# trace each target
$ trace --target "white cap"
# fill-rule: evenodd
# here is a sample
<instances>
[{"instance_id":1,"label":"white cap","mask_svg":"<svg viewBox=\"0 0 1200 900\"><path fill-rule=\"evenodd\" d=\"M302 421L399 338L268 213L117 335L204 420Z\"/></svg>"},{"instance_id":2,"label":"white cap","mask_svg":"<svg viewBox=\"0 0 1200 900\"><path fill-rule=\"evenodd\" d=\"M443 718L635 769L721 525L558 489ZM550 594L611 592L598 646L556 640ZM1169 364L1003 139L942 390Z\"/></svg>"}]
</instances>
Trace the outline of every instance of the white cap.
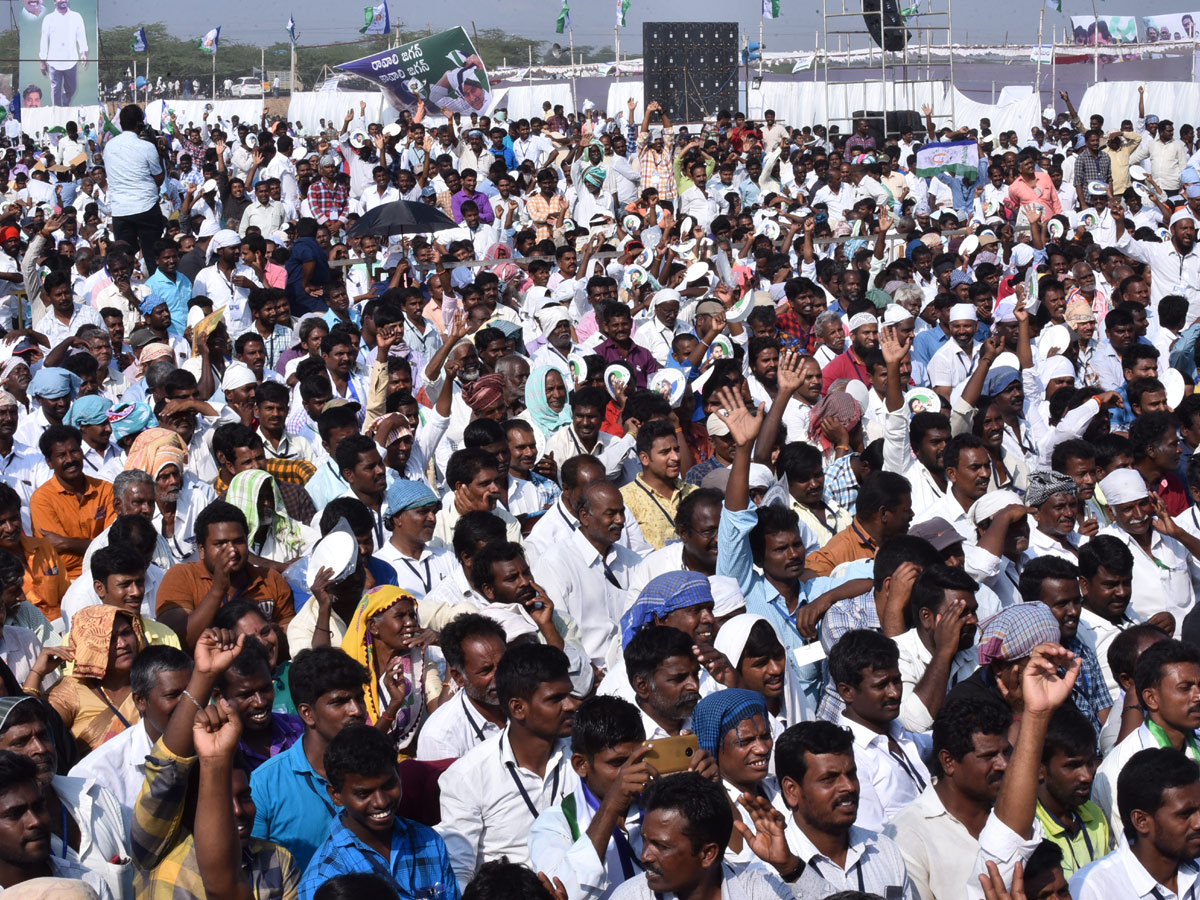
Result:
<instances>
[{"instance_id":1,"label":"white cap","mask_svg":"<svg viewBox=\"0 0 1200 900\"><path fill-rule=\"evenodd\" d=\"M854 331L868 325L878 325L878 320L875 315L868 312L861 312L850 318L848 325L850 331Z\"/></svg>"},{"instance_id":2,"label":"white cap","mask_svg":"<svg viewBox=\"0 0 1200 900\"><path fill-rule=\"evenodd\" d=\"M238 361L234 361L227 366L221 381L221 387L222 393L258 383L253 371L245 363Z\"/></svg>"},{"instance_id":3,"label":"white cap","mask_svg":"<svg viewBox=\"0 0 1200 900\"><path fill-rule=\"evenodd\" d=\"M218 183L213 179L206 179L200 187L200 193L207 193L211 191L216 191L218 188Z\"/></svg>"},{"instance_id":4,"label":"white cap","mask_svg":"<svg viewBox=\"0 0 1200 900\"><path fill-rule=\"evenodd\" d=\"M973 304L965 303L959 303L952 306L949 313L949 321L978 321L978 316L977 311Z\"/></svg>"},{"instance_id":5,"label":"white cap","mask_svg":"<svg viewBox=\"0 0 1200 900\"><path fill-rule=\"evenodd\" d=\"M317 575L324 567L333 571L332 583L337 583L343 580L356 569L358 558L358 541L346 520L342 518L330 532L319 540L313 548L307 566L305 576L306 585L311 590Z\"/></svg>"},{"instance_id":6,"label":"white cap","mask_svg":"<svg viewBox=\"0 0 1200 900\"><path fill-rule=\"evenodd\" d=\"M1016 493L1010 490L994 490L987 493L973 504L968 511L967 516L972 523L978 524L991 518L1002 509L1012 505L1022 505L1022 500Z\"/></svg>"},{"instance_id":7,"label":"white cap","mask_svg":"<svg viewBox=\"0 0 1200 900\"><path fill-rule=\"evenodd\" d=\"M892 304L887 307L883 316L883 323L886 325L895 325L904 322L913 318L913 316L909 311L899 304Z\"/></svg>"},{"instance_id":8,"label":"white cap","mask_svg":"<svg viewBox=\"0 0 1200 900\"><path fill-rule=\"evenodd\" d=\"M1185 208L1175 212L1171 217L1169 221L1169 227L1173 228L1178 223L1186 221L1191 221L1195 226L1195 220L1189 209Z\"/></svg>"},{"instance_id":9,"label":"white cap","mask_svg":"<svg viewBox=\"0 0 1200 900\"><path fill-rule=\"evenodd\" d=\"M652 303L652 307L656 308L661 303L673 302L680 303L682 302L681 294L677 290L670 288L665 288L656 292L653 296Z\"/></svg>"},{"instance_id":10,"label":"white cap","mask_svg":"<svg viewBox=\"0 0 1200 900\"><path fill-rule=\"evenodd\" d=\"M1115 506L1135 501L1147 497L1149 493L1142 475L1134 469L1119 468L1113 471L1099 482L1097 486L1103 494L1108 505Z\"/></svg>"},{"instance_id":11,"label":"white cap","mask_svg":"<svg viewBox=\"0 0 1200 900\"><path fill-rule=\"evenodd\" d=\"M730 576L723 576L715 575L709 577L710 587L714 603L712 612L715 618L723 618L740 609L745 609L746 604L737 579Z\"/></svg>"}]
</instances>

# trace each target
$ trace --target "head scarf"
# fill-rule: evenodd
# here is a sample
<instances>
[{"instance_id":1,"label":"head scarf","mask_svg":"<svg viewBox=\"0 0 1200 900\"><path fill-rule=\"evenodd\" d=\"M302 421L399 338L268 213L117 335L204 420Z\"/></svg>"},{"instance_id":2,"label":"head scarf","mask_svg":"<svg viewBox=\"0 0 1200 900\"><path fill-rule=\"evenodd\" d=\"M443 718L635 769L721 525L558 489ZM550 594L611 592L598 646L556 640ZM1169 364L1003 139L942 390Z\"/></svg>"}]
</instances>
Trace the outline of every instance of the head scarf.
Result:
<instances>
[{"instance_id":1,"label":"head scarf","mask_svg":"<svg viewBox=\"0 0 1200 900\"><path fill-rule=\"evenodd\" d=\"M1010 366L1001 366L989 370L984 383L983 394L990 396L995 396L1007 389L1013 384L1021 382L1021 376L1017 369Z\"/></svg>"},{"instance_id":2,"label":"head scarf","mask_svg":"<svg viewBox=\"0 0 1200 900\"><path fill-rule=\"evenodd\" d=\"M828 450L832 445L820 428L821 420L830 417L836 418L849 432L862 421L862 410L858 402L848 392L831 390L813 406L810 412L810 434L818 435L822 450Z\"/></svg>"},{"instance_id":3,"label":"head scarf","mask_svg":"<svg viewBox=\"0 0 1200 900\"><path fill-rule=\"evenodd\" d=\"M231 229L221 229L214 234L207 249L206 261L210 264L213 257L218 250L233 246L237 246L241 244L242 240L238 232Z\"/></svg>"},{"instance_id":4,"label":"head scarf","mask_svg":"<svg viewBox=\"0 0 1200 900\"><path fill-rule=\"evenodd\" d=\"M98 395L90 395L76 398L72 403L64 419L64 424L77 428L87 425L101 425L108 420L108 412L112 406L111 401Z\"/></svg>"},{"instance_id":5,"label":"head scarf","mask_svg":"<svg viewBox=\"0 0 1200 900\"><path fill-rule=\"evenodd\" d=\"M29 396L51 399L60 398L64 396L74 397L78 391L82 383L78 376L66 369L57 367L43 367L33 376L27 391Z\"/></svg>"},{"instance_id":6,"label":"head scarf","mask_svg":"<svg viewBox=\"0 0 1200 900\"><path fill-rule=\"evenodd\" d=\"M138 652L145 647L146 642L140 618L121 608L102 604L83 608L72 617L68 644L74 653L74 664L73 675L78 678L103 678L106 672L112 638L115 628L117 615L124 615L130 619L137 641Z\"/></svg>"},{"instance_id":7,"label":"head scarf","mask_svg":"<svg viewBox=\"0 0 1200 900\"><path fill-rule=\"evenodd\" d=\"M125 466L126 470L140 469L154 478L168 465L177 465L182 473L188 458L188 450L182 439L177 433L161 427L152 427L139 434L129 451Z\"/></svg>"},{"instance_id":8,"label":"head scarf","mask_svg":"<svg viewBox=\"0 0 1200 900\"><path fill-rule=\"evenodd\" d=\"M492 408L503 399L504 377L498 374L488 374L482 376L475 381L464 386L462 390L462 396L464 401L473 411L481 414Z\"/></svg>"},{"instance_id":9,"label":"head scarf","mask_svg":"<svg viewBox=\"0 0 1200 900\"><path fill-rule=\"evenodd\" d=\"M1004 609L979 625L978 661L982 667L996 661L1011 661L1029 656L1034 648L1043 642L1058 642L1060 638L1060 625L1048 606L1040 602L1028 603L1019 603Z\"/></svg>"},{"instance_id":10,"label":"head scarf","mask_svg":"<svg viewBox=\"0 0 1200 900\"><path fill-rule=\"evenodd\" d=\"M247 520L248 536L253 539L262 523L259 502L263 486L269 483L275 506L274 518L271 531L276 543L285 549L286 559L295 559L305 554L308 544L303 535L300 524L287 516L285 504L275 479L266 470L252 469L238 473L230 481L225 500L241 510Z\"/></svg>"},{"instance_id":11,"label":"head scarf","mask_svg":"<svg viewBox=\"0 0 1200 900\"><path fill-rule=\"evenodd\" d=\"M0 381L6 381L18 366L25 366L28 370L28 363L23 359L19 357L13 356L0 365Z\"/></svg>"},{"instance_id":12,"label":"head scarf","mask_svg":"<svg viewBox=\"0 0 1200 900\"><path fill-rule=\"evenodd\" d=\"M758 622L765 622L779 639L778 630L762 615L744 613L733 617L722 624L714 640L714 649L724 654L734 668L739 669L751 631ZM800 685L795 668L789 661L785 665L783 706L780 717L789 725L812 720L814 716L812 708Z\"/></svg>"},{"instance_id":13,"label":"head scarf","mask_svg":"<svg viewBox=\"0 0 1200 900\"><path fill-rule=\"evenodd\" d=\"M138 372L143 375L152 362L162 359L174 359L174 352L169 345L156 340L144 346L137 355Z\"/></svg>"},{"instance_id":14,"label":"head scarf","mask_svg":"<svg viewBox=\"0 0 1200 900\"><path fill-rule=\"evenodd\" d=\"M642 590L636 601L627 609L620 621L622 648L626 647L635 634L644 626L653 622L654 618L662 618L677 610L714 602L707 578L700 573L680 570L663 574L651 579Z\"/></svg>"},{"instance_id":15,"label":"head scarf","mask_svg":"<svg viewBox=\"0 0 1200 900\"><path fill-rule=\"evenodd\" d=\"M1032 507L1039 507L1054 494L1066 493L1076 497L1078 490L1076 483L1072 477L1053 471L1036 471L1029 474L1025 498L1025 502Z\"/></svg>"},{"instance_id":16,"label":"head scarf","mask_svg":"<svg viewBox=\"0 0 1200 900\"><path fill-rule=\"evenodd\" d=\"M139 302L139 310L142 314L147 316L151 314L159 305L163 305L167 303L166 299L161 298L154 294L149 294Z\"/></svg>"},{"instance_id":17,"label":"head scarf","mask_svg":"<svg viewBox=\"0 0 1200 900\"><path fill-rule=\"evenodd\" d=\"M140 402L119 404L109 409L107 415L113 430L113 440L118 441L124 438L158 426L158 420L147 404Z\"/></svg>"},{"instance_id":18,"label":"head scarf","mask_svg":"<svg viewBox=\"0 0 1200 900\"><path fill-rule=\"evenodd\" d=\"M588 184L594 187L600 187L604 182L607 172L606 168L600 164L587 169L583 175L583 180Z\"/></svg>"},{"instance_id":19,"label":"head scarf","mask_svg":"<svg viewBox=\"0 0 1200 900\"><path fill-rule=\"evenodd\" d=\"M549 406L546 399L546 380L550 373L559 371L549 366L542 366L534 369L526 383L526 407L537 428L547 437L562 427L571 424L572 415L569 401L565 403L561 412L555 413ZM568 382L564 377L564 386Z\"/></svg>"},{"instance_id":20,"label":"head scarf","mask_svg":"<svg viewBox=\"0 0 1200 900\"><path fill-rule=\"evenodd\" d=\"M567 310L560 306L547 306L535 312L535 319L544 337L548 337L551 332L561 323L570 321L570 316Z\"/></svg>"},{"instance_id":21,"label":"head scarf","mask_svg":"<svg viewBox=\"0 0 1200 900\"><path fill-rule=\"evenodd\" d=\"M412 594L395 586L381 585L368 592L361 600L348 626L340 648L348 655L366 667L368 674L365 696L369 721L373 722L378 719L382 708L379 687L381 673L376 671L376 662L373 639L369 626L370 619L385 612L398 602L407 599L416 604L416 599ZM399 713L392 732L393 736L404 737L411 733L421 721L425 703L423 692L423 652L414 649L402 657L402 668L407 684L407 696Z\"/></svg>"},{"instance_id":22,"label":"head scarf","mask_svg":"<svg viewBox=\"0 0 1200 900\"><path fill-rule=\"evenodd\" d=\"M719 761L719 751L726 733L737 728L738 724L757 715L762 715L765 724L769 724L769 717L764 697L756 691L734 688L727 688L715 692L702 699L695 707L692 718L692 726L697 738L700 749L707 751Z\"/></svg>"}]
</instances>

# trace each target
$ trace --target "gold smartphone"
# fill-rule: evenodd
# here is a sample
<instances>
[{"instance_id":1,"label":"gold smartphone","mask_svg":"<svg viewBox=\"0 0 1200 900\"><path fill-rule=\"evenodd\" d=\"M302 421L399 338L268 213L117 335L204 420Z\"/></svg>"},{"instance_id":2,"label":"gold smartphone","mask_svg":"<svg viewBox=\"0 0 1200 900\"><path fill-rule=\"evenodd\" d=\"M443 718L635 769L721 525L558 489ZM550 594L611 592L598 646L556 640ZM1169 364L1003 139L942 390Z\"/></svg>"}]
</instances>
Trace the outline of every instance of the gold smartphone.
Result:
<instances>
[{"instance_id":1,"label":"gold smartphone","mask_svg":"<svg viewBox=\"0 0 1200 900\"><path fill-rule=\"evenodd\" d=\"M698 750L698 739L694 733L646 741L645 744L651 748L643 759L649 763L661 774L669 774L688 770Z\"/></svg>"}]
</instances>

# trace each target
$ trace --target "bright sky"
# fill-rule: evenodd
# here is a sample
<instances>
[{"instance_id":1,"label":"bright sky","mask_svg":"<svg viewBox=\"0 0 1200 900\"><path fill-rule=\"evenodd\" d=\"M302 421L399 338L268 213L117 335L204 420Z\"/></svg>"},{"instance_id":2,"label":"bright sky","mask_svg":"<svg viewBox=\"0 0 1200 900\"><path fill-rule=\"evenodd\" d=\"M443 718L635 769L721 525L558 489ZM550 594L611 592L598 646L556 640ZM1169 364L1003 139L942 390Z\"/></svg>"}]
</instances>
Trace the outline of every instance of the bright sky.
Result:
<instances>
[{"instance_id":1,"label":"bright sky","mask_svg":"<svg viewBox=\"0 0 1200 900\"><path fill-rule=\"evenodd\" d=\"M289 11L295 16L301 44L352 40L363 23L357 4L291 0L264 5L254 4L253 21L247 22L245 0L208 0L200 4L171 3L170 31L181 37L198 36L215 25L222 25L222 37L257 45L282 40ZM420 20L413 18L415 4L391 0L389 9L394 21L403 18L405 26L414 30L429 25L436 31L459 25L468 29L499 28L547 41L562 40L553 32L560 0L484 0L483 5L457 0L436 4L440 19ZM955 42L994 42L1033 43L1037 36L1039 7L1033 3L1003 6L1019 16L996 16L994 0L957 0L953 7ZM811 50L821 22L821 0L782 0L782 18L767 22L764 42L768 50ZM615 1L576 0L571 5L575 42L597 46L612 46ZM741 0L736 5L720 0L688 0L690 18L697 21L737 19L753 41L758 34L760 2ZM680 8L673 3L633 0L621 36L623 53L640 49L643 20L673 20ZM140 24L149 7L139 0L102 0L101 27ZM1057 14L1048 3L1044 37L1049 41L1051 23L1067 26L1070 14L1091 15L1093 6L1083 0L1067 0L1064 14ZM1152 13L1186 12L1200 7L1200 0L1160 0L1153 5ZM1115 3L1101 4L1100 14L1143 14L1150 11ZM858 9L859 0L828 0L830 10ZM835 29L862 28L861 19L842 19ZM921 5L941 10L949 0L923 0ZM902 7L912 0L901 0Z\"/></svg>"}]
</instances>

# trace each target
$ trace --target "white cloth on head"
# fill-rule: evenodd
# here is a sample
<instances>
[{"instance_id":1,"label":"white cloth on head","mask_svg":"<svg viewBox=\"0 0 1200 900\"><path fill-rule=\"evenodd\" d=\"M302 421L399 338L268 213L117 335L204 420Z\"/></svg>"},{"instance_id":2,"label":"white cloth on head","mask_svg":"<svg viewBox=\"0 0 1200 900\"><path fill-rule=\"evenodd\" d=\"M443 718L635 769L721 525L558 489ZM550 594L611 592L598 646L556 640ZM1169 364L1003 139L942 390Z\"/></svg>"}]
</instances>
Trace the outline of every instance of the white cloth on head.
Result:
<instances>
[{"instance_id":1,"label":"white cloth on head","mask_svg":"<svg viewBox=\"0 0 1200 900\"><path fill-rule=\"evenodd\" d=\"M909 320L914 318L912 314L902 306L898 304L892 304L884 311L883 322L886 325L895 325Z\"/></svg>"},{"instance_id":2,"label":"white cloth on head","mask_svg":"<svg viewBox=\"0 0 1200 900\"><path fill-rule=\"evenodd\" d=\"M1148 489L1142 476L1137 470L1120 468L1115 470L1101 480L1098 486L1110 506L1115 506L1139 500L1148 496Z\"/></svg>"},{"instance_id":3,"label":"white cloth on head","mask_svg":"<svg viewBox=\"0 0 1200 900\"><path fill-rule=\"evenodd\" d=\"M1169 220L1169 227L1172 228L1177 224L1183 222L1190 221L1195 225L1195 219L1190 210L1185 208L1174 213Z\"/></svg>"},{"instance_id":4,"label":"white cloth on head","mask_svg":"<svg viewBox=\"0 0 1200 900\"><path fill-rule=\"evenodd\" d=\"M950 310L948 321L978 321L978 315L974 305L967 303L959 303L953 305Z\"/></svg>"},{"instance_id":5,"label":"white cloth on head","mask_svg":"<svg viewBox=\"0 0 1200 900\"><path fill-rule=\"evenodd\" d=\"M214 234L207 249L207 253L206 257L209 262L218 250L229 247L240 245L242 239L236 230L229 229L221 229Z\"/></svg>"},{"instance_id":6,"label":"white cloth on head","mask_svg":"<svg viewBox=\"0 0 1200 900\"><path fill-rule=\"evenodd\" d=\"M244 363L236 361L227 365L221 381L221 392L226 392L257 383L257 380L252 370Z\"/></svg>"},{"instance_id":7,"label":"white cloth on head","mask_svg":"<svg viewBox=\"0 0 1200 900\"><path fill-rule=\"evenodd\" d=\"M770 621L761 615L746 613L734 617L723 623L713 642L714 649L723 654L734 668L739 670L745 648L753 628L758 622L765 622L772 630L778 640L779 635ZM779 716L770 716L773 735L776 739L781 732L791 725L814 719L814 711L802 689L792 666L784 665L785 685L783 703ZM775 769L772 760L771 769Z\"/></svg>"},{"instance_id":8,"label":"white cloth on head","mask_svg":"<svg viewBox=\"0 0 1200 900\"><path fill-rule=\"evenodd\" d=\"M861 312L851 317L849 321L849 330L854 331L864 326L878 323L877 317L868 312Z\"/></svg>"},{"instance_id":9,"label":"white cloth on head","mask_svg":"<svg viewBox=\"0 0 1200 900\"><path fill-rule=\"evenodd\" d=\"M967 512L967 518L976 525L989 519L1001 510L1011 505L1022 505L1022 500L1016 493L1010 490L995 490L987 493L973 504Z\"/></svg>"},{"instance_id":10,"label":"white cloth on head","mask_svg":"<svg viewBox=\"0 0 1200 900\"><path fill-rule=\"evenodd\" d=\"M548 307L538 312L535 317L542 331L543 335L548 335L560 324L565 321L570 321L570 316L567 310L559 305L554 307Z\"/></svg>"}]
</instances>

